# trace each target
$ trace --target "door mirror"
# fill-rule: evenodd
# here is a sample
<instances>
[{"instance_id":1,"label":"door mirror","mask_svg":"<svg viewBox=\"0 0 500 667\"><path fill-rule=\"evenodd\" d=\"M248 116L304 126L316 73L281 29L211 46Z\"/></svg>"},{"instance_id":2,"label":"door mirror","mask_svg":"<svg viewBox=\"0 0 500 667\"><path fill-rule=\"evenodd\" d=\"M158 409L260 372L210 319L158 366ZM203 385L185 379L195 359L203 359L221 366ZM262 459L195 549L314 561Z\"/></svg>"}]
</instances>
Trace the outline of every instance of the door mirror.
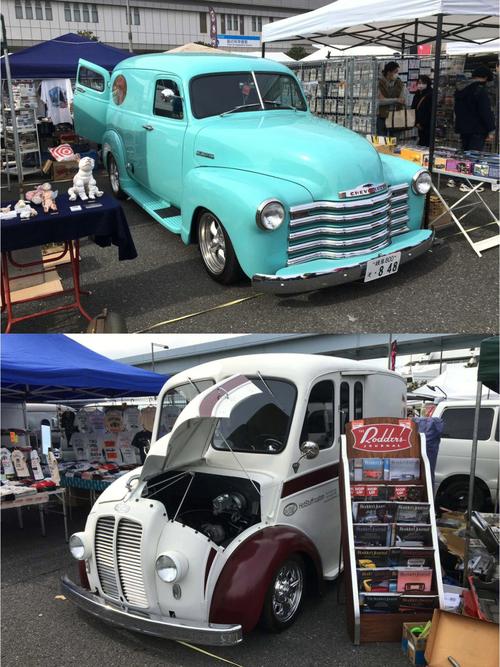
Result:
<instances>
[{"instance_id":1,"label":"door mirror","mask_svg":"<svg viewBox=\"0 0 500 667\"><path fill-rule=\"evenodd\" d=\"M168 88L165 88L160 91L160 95L163 101L167 101L175 98L178 97L172 89Z\"/></svg>"},{"instance_id":2,"label":"door mirror","mask_svg":"<svg viewBox=\"0 0 500 667\"><path fill-rule=\"evenodd\" d=\"M313 459L318 456L320 451L319 446L316 442L310 441L306 441L300 444L301 457L292 466L294 472L296 473L300 466L300 461L304 458L309 459Z\"/></svg>"}]
</instances>

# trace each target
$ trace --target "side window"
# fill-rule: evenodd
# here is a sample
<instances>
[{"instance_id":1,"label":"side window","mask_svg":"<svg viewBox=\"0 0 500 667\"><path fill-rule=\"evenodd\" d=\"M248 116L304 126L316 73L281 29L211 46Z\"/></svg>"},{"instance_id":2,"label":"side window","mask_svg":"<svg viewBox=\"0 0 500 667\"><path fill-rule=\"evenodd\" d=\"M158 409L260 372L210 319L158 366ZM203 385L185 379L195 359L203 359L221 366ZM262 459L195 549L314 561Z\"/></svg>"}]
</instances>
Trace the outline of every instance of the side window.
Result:
<instances>
[{"instance_id":1,"label":"side window","mask_svg":"<svg viewBox=\"0 0 500 667\"><path fill-rule=\"evenodd\" d=\"M78 83L83 86L90 89L94 90L98 92L103 92L105 89L105 82L104 77L100 74L96 72L85 67L80 67L78 73Z\"/></svg>"},{"instance_id":2,"label":"side window","mask_svg":"<svg viewBox=\"0 0 500 667\"><path fill-rule=\"evenodd\" d=\"M499 433L500 427L500 413L497 417L497 420L495 432L495 439L498 443L500 440Z\"/></svg>"},{"instance_id":3,"label":"side window","mask_svg":"<svg viewBox=\"0 0 500 667\"><path fill-rule=\"evenodd\" d=\"M176 119L183 119L184 115L183 110L183 104L178 86L176 82L172 80L166 80L162 79L156 81L153 112L156 115Z\"/></svg>"},{"instance_id":4,"label":"side window","mask_svg":"<svg viewBox=\"0 0 500 667\"><path fill-rule=\"evenodd\" d=\"M190 383L179 385L168 390L164 396L161 407L160 420L157 437L159 438L170 432L177 418L183 410L193 398L207 389L214 384L214 380L195 380Z\"/></svg>"},{"instance_id":5,"label":"side window","mask_svg":"<svg viewBox=\"0 0 500 667\"><path fill-rule=\"evenodd\" d=\"M339 406L340 410L344 417L344 424L350 420L350 387L348 382L342 382L340 386L340 401Z\"/></svg>"},{"instance_id":6,"label":"side window","mask_svg":"<svg viewBox=\"0 0 500 667\"><path fill-rule=\"evenodd\" d=\"M444 422L444 426L442 438L472 440L473 434L474 416L475 410L472 406L468 408L447 408L443 411L442 418ZM493 408L481 408L480 411L478 435L478 440L488 440L491 434L494 412Z\"/></svg>"},{"instance_id":7,"label":"side window","mask_svg":"<svg viewBox=\"0 0 500 667\"><path fill-rule=\"evenodd\" d=\"M361 381L356 381L354 385L354 410L353 419L361 419L363 416L363 385Z\"/></svg>"},{"instance_id":8,"label":"side window","mask_svg":"<svg viewBox=\"0 0 500 667\"><path fill-rule=\"evenodd\" d=\"M301 436L301 442L308 441L312 441L318 444L320 449L325 449L331 447L334 441L334 385L332 381L326 380L316 384L311 391Z\"/></svg>"}]
</instances>

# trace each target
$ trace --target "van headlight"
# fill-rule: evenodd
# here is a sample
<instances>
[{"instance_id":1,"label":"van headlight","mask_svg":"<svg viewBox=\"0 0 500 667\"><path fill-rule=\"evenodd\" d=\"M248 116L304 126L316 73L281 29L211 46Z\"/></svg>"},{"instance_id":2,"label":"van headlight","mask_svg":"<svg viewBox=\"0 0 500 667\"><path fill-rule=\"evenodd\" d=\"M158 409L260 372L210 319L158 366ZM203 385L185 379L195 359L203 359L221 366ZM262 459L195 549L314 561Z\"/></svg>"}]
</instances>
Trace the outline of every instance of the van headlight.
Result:
<instances>
[{"instance_id":1,"label":"van headlight","mask_svg":"<svg viewBox=\"0 0 500 667\"><path fill-rule=\"evenodd\" d=\"M416 172L412 179L412 187L413 191L417 194L424 195L428 193L431 188L432 184L432 180L429 171L423 169L417 172Z\"/></svg>"},{"instance_id":2,"label":"van headlight","mask_svg":"<svg viewBox=\"0 0 500 667\"><path fill-rule=\"evenodd\" d=\"M76 533L70 536L69 543L69 549L71 554L75 559L80 560L84 560L90 557L90 549L86 542L85 535L84 533Z\"/></svg>"},{"instance_id":3,"label":"van headlight","mask_svg":"<svg viewBox=\"0 0 500 667\"><path fill-rule=\"evenodd\" d=\"M178 582L186 575L189 567L187 559L184 555L177 552L168 552L158 556L155 566L157 574L162 581L169 583Z\"/></svg>"},{"instance_id":4,"label":"van headlight","mask_svg":"<svg viewBox=\"0 0 500 667\"><path fill-rule=\"evenodd\" d=\"M285 218L285 208L278 200L266 200L258 207L256 215L256 222L259 227L267 231L273 231L280 227Z\"/></svg>"}]
</instances>

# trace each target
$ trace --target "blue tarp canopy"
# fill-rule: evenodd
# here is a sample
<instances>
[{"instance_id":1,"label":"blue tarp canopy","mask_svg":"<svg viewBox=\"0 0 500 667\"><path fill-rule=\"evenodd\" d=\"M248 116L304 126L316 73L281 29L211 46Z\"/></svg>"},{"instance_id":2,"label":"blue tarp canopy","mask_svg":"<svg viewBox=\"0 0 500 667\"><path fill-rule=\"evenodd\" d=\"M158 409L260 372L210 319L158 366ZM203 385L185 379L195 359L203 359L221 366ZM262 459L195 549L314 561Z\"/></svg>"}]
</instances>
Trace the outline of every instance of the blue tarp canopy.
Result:
<instances>
[{"instance_id":1,"label":"blue tarp canopy","mask_svg":"<svg viewBox=\"0 0 500 667\"><path fill-rule=\"evenodd\" d=\"M147 396L157 396L167 377L115 361L90 350L62 334L3 334L1 338L1 379L2 401L56 402L87 399L91 401L108 398Z\"/></svg>"},{"instance_id":2,"label":"blue tarp canopy","mask_svg":"<svg viewBox=\"0 0 500 667\"><path fill-rule=\"evenodd\" d=\"M80 35L72 33L68 33L56 38L16 52L8 56L12 79L31 79L76 78L79 58L83 58L111 71L117 63L130 56L128 52L89 39ZM5 78L5 57L1 57L1 77Z\"/></svg>"}]
</instances>

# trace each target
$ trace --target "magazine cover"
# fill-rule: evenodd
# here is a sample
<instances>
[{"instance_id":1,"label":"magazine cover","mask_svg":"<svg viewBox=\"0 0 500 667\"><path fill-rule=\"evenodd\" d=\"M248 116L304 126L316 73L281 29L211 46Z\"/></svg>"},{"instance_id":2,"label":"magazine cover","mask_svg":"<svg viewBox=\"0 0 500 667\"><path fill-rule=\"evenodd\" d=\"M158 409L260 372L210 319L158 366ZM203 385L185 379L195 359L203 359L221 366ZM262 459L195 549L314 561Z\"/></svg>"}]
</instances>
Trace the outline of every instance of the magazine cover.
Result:
<instances>
[{"instance_id":1,"label":"magazine cover","mask_svg":"<svg viewBox=\"0 0 500 667\"><path fill-rule=\"evenodd\" d=\"M396 504L384 502L355 502L352 504L353 508L353 518L356 523L367 523L371 524L378 523L392 523L395 519L395 510L398 508Z\"/></svg>"},{"instance_id":2,"label":"magazine cover","mask_svg":"<svg viewBox=\"0 0 500 667\"><path fill-rule=\"evenodd\" d=\"M390 546L392 542L392 526L383 524L353 524L354 534L354 540L355 546Z\"/></svg>"},{"instance_id":3,"label":"magazine cover","mask_svg":"<svg viewBox=\"0 0 500 667\"><path fill-rule=\"evenodd\" d=\"M397 565L401 567L407 567L411 568L420 567L433 567L434 563L434 555L433 550L404 548L406 549L395 549L391 550L391 559L390 565Z\"/></svg>"},{"instance_id":4,"label":"magazine cover","mask_svg":"<svg viewBox=\"0 0 500 667\"><path fill-rule=\"evenodd\" d=\"M409 502L405 503L400 503L397 505L396 520L397 523L425 524L430 522L430 509L428 503L412 503Z\"/></svg>"},{"instance_id":5,"label":"magazine cover","mask_svg":"<svg viewBox=\"0 0 500 667\"><path fill-rule=\"evenodd\" d=\"M417 525L397 524L395 527L395 546L402 547L419 547L430 546L432 543L431 525Z\"/></svg>"},{"instance_id":6,"label":"magazine cover","mask_svg":"<svg viewBox=\"0 0 500 667\"><path fill-rule=\"evenodd\" d=\"M354 484L350 487L351 493L351 499L354 501L362 501L366 499L366 485Z\"/></svg>"},{"instance_id":7,"label":"magazine cover","mask_svg":"<svg viewBox=\"0 0 500 667\"><path fill-rule=\"evenodd\" d=\"M389 466L389 474L387 478L391 481L396 480L407 481L420 479L420 460L416 458L391 458Z\"/></svg>"},{"instance_id":8,"label":"magazine cover","mask_svg":"<svg viewBox=\"0 0 500 667\"><path fill-rule=\"evenodd\" d=\"M369 484L365 487L366 493L365 500L388 500L388 487L384 485Z\"/></svg>"},{"instance_id":9,"label":"magazine cover","mask_svg":"<svg viewBox=\"0 0 500 667\"><path fill-rule=\"evenodd\" d=\"M367 569L358 569L357 573L358 577L359 591L368 593L372 592L374 593L397 592L398 580L398 571L394 569L384 568L369 568Z\"/></svg>"},{"instance_id":10,"label":"magazine cover","mask_svg":"<svg viewBox=\"0 0 500 667\"><path fill-rule=\"evenodd\" d=\"M351 481L357 482L358 481L365 481L384 480L384 459L381 458L359 459L351 459L350 463L351 469Z\"/></svg>"},{"instance_id":11,"label":"magazine cover","mask_svg":"<svg viewBox=\"0 0 500 667\"><path fill-rule=\"evenodd\" d=\"M424 500L424 487L417 485L396 485L392 486L387 486L387 500L393 501L406 502L404 501L419 502Z\"/></svg>"},{"instance_id":12,"label":"magazine cover","mask_svg":"<svg viewBox=\"0 0 500 667\"><path fill-rule=\"evenodd\" d=\"M431 591L432 579L432 570L427 568L415 568L411 569L407 568L402 568L397 571L397 591L405 593L422 593Z\"/></svg>"},{"instance_id":13,"label":"magazine cover","mask_svg":"<svg viewBox=\"0 0 500 667\"><path fill-rule=\"evenodd\" d=\"M400 594L380 594L360 593L359 597L360 609L362 613L394 613L399 611L399 604Z\"/></svg>"},{"instance_id":14,"label":"magazine cover","mask_svg":"<svg viewBox=\"0 0 500 667\"><path fill-rule=\"evenodd\" d=\"M439 597L435 595L419 596L421 595L401 595L399 601L399 613L405 613L430 610L439 606Z\"/></svg>"},{"instance_id":15,"label":"magazine cover","mask_svg":"<svg viewBox=\"0 0 500 667\"><path fill-rule=\"evenodd\" d=\"M391 550L388 548L384 549L384 548L373 549L367 548L356 548L356 566L359 568L375 568L386 567L393 564L390 560Z\"/></svg>"}]
</instances>

